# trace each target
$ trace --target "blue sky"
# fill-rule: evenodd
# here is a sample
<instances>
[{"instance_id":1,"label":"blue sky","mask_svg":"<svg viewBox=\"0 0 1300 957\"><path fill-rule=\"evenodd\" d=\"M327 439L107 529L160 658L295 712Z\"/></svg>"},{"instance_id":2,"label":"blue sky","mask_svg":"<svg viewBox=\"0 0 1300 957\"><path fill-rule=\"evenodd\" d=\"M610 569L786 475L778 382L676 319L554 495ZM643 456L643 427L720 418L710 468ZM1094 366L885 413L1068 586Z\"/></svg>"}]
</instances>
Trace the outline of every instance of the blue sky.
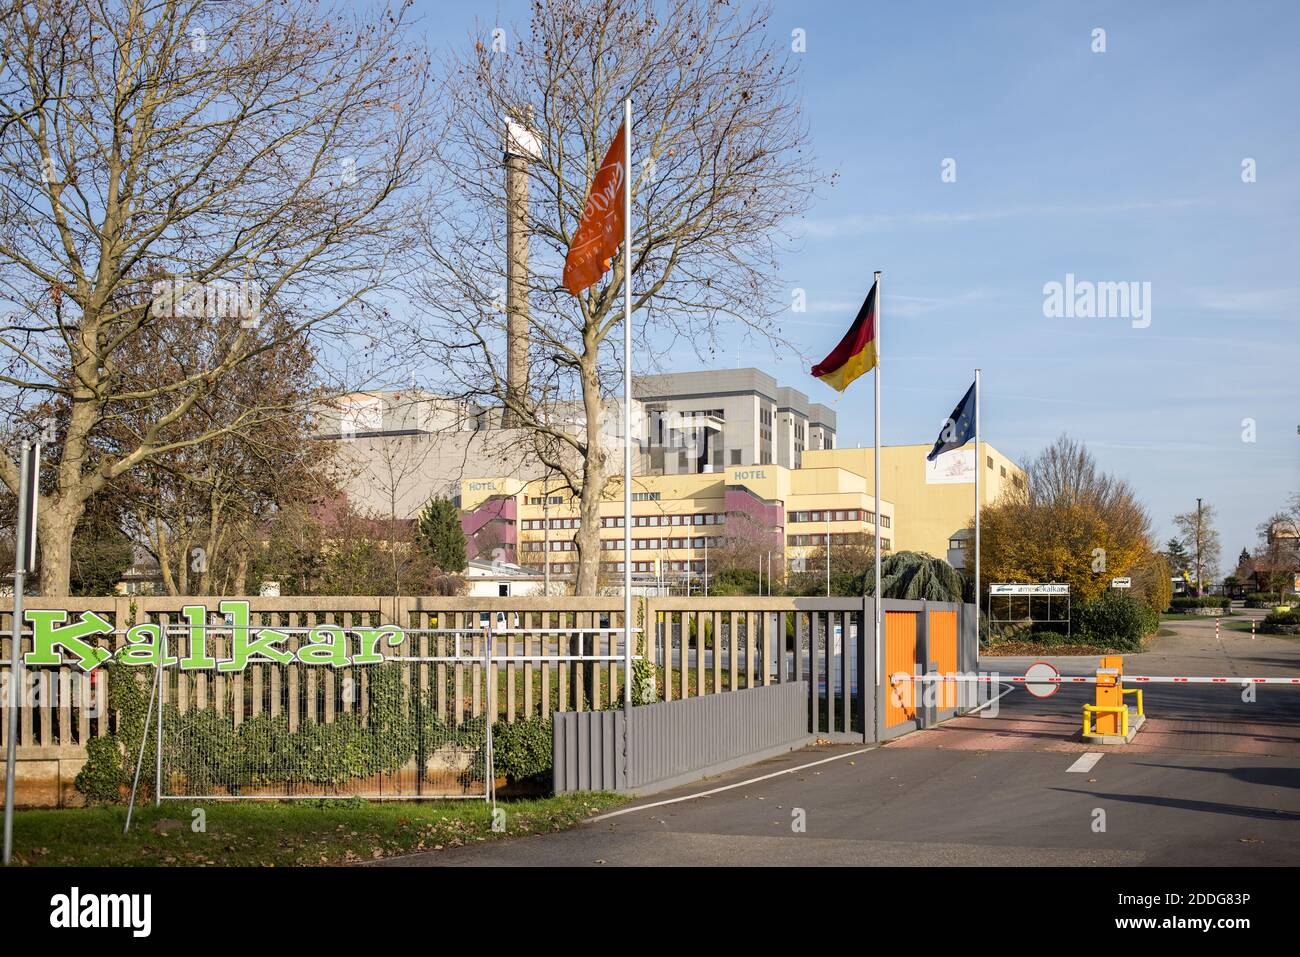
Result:
<instances>
[{"instance_id":1,"label":"blue sky","mask_svg":"<svg viewBox=\"0 0 1300 957\"><path fill-rule=\"evenodd\" d=\"M739 362L760 367L839 411L841 445L870 444L872 392L866 377L841 396L807 376L807 366L831 349L851 320L877 268L883 270L883 410L885 443L928 442L981 366L985 438L1021 461L1063 432L1086 442L1103 467L1130 480L1149 507L1161 542L1172 533L1172 514L1195 507L1197 495L1218 507L1226 573L1242 547L1255 545L1255 526L1300 488L1300 342L1300 172L1300 61L1294 50L1300 6L1292 2L1138 3L778 2L772 29L782 43L796 27L807 31L801 81L813 148L821 165L840 174L800 223L786 258L784 282L807 291L808 312L791 315L783 330L801 356L743 347ZM1151 282L1151 325L1138 329L1126 318L1045 318L1043 286L1069 274L1090 282ZM526 3L425 2L424 29L435 43L461 40L475 21L522 22ZM704 366L685 350L667 364L684 369ZM1106 30L1106 53L1091 51L1093 29ZM1242 161L1256 162L1257 181L1242 183ZM956 182L941 181L941 163L956 162ZM736 363L736 341L722 341L719 355ZM1254 419L1255 442L1242 441L1244 419Z\"/></svg>"}]
</instances>

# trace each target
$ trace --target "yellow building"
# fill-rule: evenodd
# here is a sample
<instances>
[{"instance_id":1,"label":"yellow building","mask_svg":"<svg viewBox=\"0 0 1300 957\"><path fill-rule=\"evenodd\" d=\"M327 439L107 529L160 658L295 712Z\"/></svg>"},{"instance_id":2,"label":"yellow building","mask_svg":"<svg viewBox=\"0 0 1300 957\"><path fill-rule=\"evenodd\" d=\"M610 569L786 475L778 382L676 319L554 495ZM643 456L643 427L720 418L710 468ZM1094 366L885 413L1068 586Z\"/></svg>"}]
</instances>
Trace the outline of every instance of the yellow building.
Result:
<instances>
[{"instance_id":1,"label":"yellow building","mask_svg":"<svg viewBox=\"0 0 1300 957\"><path fill-rule=\"evenodd\" d=\"M829 533L832 546L875 535L875 503L862 476L839 466L791 469L776 465L730 467L716 473L638 476L633 479L633 572L671 578L704 574L707 550L722 547L726 538L742 540L753 551L755 566L771 552L772 574L781 574L782 562L794 562L825 543ZM462 523L473 555L538 566L549 556L551 573L562 578L577 571L573 538L579 526L579 502L553 482L490 478L461 482ZM610 553L601 570L620 574L623 568L623 503L621 482L616 478L607 488L601 507L601 546ZM882 551L893 548L893 504L882 500Z\"/></svg>"},{"instance_id":2,"label":"yellow building","mask_svg":"<svg viewBox=\"0 0 1300 957\"><path fill-rule=\"evenodd\" d=\"M755 566L771 551L773 572L800 567L800 560L825 544L829 533L831 546L875 537L873 448L803 450L801 469L773 465L734 466L710 473L637 476L633 488L633 573L671 578L703 574L708 550L722 546L725 539L740 540L754 551ZM932 444L882 447L882 551L921 550L961 567L966 543L963 532L974 513L974 443L926 462ZM552 575L563 578L577 571L574 537L579 525L579 503L556 483L505 478L480 478L461 482L462 525L470 542L470 555L533 566L549 563ZM607 488L601 507L601 543L610 556L601 566L605 574L622 573L623 507L621 480L616 476ZM981 496L986 505L1025 482L1023 470L985 442Z\"/></svg>"},{"instance_id":3,"label":"yellow building","mask_svg":"<svg viewBox=\"0 0 1300 957\"><path fill-rule=\"evenodd\" d=\"M950 544L974 517L974 442L964 447L938 456L934 462L926 462L933 444L889 446L881 447L882 494L892 500L899 521L894 535L894 549L925 552L960 564L949 556ZM1024 471L987 442L982 442L981 498L985 506L995 503L1006 491L1024 487ZM873 447L806 451L802 455L805 468L841 468L863 477L868 491L874 494ZM966 548L964 536L957 537L958 549Z\"/></svg>"}]
</instances>

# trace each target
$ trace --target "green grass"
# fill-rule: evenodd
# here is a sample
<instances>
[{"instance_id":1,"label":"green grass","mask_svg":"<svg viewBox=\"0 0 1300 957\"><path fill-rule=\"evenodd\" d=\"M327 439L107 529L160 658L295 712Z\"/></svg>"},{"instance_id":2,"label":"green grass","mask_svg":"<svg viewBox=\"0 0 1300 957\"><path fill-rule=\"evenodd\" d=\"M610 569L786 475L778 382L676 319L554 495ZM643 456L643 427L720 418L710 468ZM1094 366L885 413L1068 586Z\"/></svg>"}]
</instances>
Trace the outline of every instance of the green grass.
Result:
<instances>
[{"instance_id":1,"label":"green grass","mask_svg":"<svg viewBox=\"0 0 1300 957\"><path fill-rule=\"evenodd\" d=\"M1251 629L1251 619L1224 622L1221 627L1224 630L1250 633ZM1256 628L1258 631L1259 620L1256 620Z\"/></svg>"},{"instance_id":2,"label":"green grass","mask_svg":"<svg viewBox=\"0 0 1300 957\"><path fill-rule=\"evenodd\" d=\"M505 813L503 832L493 832L490 809L482 801L402 802L325 801L277 802L212 802L168 801L160 809L150 805L134 811L130 833L124 836L125 806L18 811L14 820L15 863L46 866L279 866L345 864L416 851L437 850L510 836L528 835L565 829L594 814L622 803L627 798L609 793L578 793L542 799L501 802L497 807ZM195 810L201 808L206 814L206 831L194 832Z\"/></svg>"},{"instance_id":3,"label":"green grass","mask_svg":"<svg viewBox=\"0 0 1300 957\"><path fill-rule=\"evenodd\" d=\"M1213 621L1215 617L1219 617L1226 618L1237 614L1231 611L1225 611L1216 616L1212 615L1199 615L1191 613L1164 613L1160 616L1162 621L1187 621L1196 620Z\"/></svg>"}]
</instances>

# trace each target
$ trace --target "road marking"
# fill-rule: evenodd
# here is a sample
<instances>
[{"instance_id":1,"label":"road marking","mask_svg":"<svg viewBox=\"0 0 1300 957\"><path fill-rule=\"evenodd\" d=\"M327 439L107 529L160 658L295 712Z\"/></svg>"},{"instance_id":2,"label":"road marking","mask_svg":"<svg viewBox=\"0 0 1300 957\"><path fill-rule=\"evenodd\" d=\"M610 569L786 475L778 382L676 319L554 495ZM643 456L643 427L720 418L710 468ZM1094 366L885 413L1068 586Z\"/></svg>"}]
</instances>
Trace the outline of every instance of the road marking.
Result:
<instances>
[{"instance_id":1,"label":"road marking","mask_svg":"<svg viewBox=\"0 0 1300 957\"><path fill-rule=\"evenodd\" d=\"M1002 698L1013 692L1015 688L1012 684L995 697L990 699L977 707L964 712L961 716L963 717L973 715L995 703Z\"/></svg>"},{"instance_id":2,"label":"road marking","mask_svg":"<svg viewBox=\"0 0 1300 957\"><path fill-rule=\"evenodd\" d=\"M873 746L838 755L724 786L693 794L642 805L622 809L587 819L584 823L593 823L626 814L696 799L761 782L772 778L794 773L827 763L863 754L876 749Z\"/></svg>"},{"instance_id":3,"label":"road marking","mask_svg":"<svg viewBox=\"0 0 1300 957\"><path fill-rule=\"evenodd\" d=\"M1088 772L1096 765L1103 755L1103 752L1087 752L1081 756L1067 769L1067 773L1073 772L1082 773Z\"/></svg>"}]
</instances>

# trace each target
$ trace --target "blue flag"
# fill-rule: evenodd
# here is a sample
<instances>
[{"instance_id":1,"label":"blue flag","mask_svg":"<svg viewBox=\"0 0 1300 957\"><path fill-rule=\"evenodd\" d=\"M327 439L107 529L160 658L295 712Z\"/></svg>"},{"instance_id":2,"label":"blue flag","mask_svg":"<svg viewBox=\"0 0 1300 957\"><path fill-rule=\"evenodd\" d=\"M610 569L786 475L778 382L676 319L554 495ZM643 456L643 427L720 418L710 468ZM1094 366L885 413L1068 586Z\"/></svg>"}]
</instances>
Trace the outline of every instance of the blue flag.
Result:
<instances>
[{"instance_id":1,"label":"blue flag","mask_svg":"<svg viewBox=\"0 0 1300 957\"><path fill-rule=\"evenodd\" d=\"M942 429L932 451L927 455L927 461L932 461L940 454L961 447L974 436L975 426L975 386L973 382L971 387L955 408Z\"/></svg>"}]
</instances>

